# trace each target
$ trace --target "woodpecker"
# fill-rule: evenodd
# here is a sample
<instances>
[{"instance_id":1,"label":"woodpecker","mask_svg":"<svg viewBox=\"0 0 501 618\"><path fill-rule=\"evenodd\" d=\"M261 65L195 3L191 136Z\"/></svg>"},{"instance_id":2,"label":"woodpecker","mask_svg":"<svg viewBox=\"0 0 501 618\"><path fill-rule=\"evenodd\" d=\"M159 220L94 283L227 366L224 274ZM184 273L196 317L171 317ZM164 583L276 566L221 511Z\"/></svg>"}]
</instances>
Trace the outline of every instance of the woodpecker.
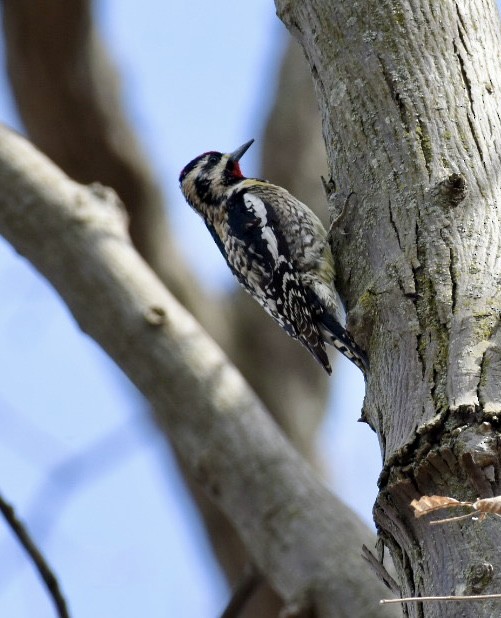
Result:
<instances>
[{"instance_id":1,"label":"woodpecker","mask_svg":"<svg viewBox=\"0 0 501 618\"><path fill-rule=\"evenodd\" d=\"M327 232L318 217L305 205L283 188L260 179L244 177L238 162L255 140L250 140L229 154L211 151L198 156L185 166L179 177L181 191L189 204L202 218L233 273L241 284L289 335L303 344L328 373L332 372L324 343L333 345L360 368L365 376L368 369L367 357L343 326L343 313L341 301L334 287L334 263Z\"/></svg>"}]
</instances>

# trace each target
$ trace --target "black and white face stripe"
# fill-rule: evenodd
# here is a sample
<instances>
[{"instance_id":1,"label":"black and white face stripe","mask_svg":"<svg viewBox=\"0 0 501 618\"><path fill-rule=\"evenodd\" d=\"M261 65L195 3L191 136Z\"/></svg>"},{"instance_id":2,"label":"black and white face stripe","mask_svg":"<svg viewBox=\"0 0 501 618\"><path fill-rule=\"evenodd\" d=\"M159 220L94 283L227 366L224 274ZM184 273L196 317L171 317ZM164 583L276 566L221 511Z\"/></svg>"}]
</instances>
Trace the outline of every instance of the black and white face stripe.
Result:
<instances>
[{"instance_id":1,"label":"black and white face stripe","mask_svg":"<svg viewBox=\"0 0 501 618\"><path fill-rule=\"evenodd\" d=\"M222 195L217 189L217 179L220 178L222 169L225 166L221 164L223 155L216 152L208 152L194 159L184 167L179 178L181 190L188 202L194 209L203 214L209 205L220 203Z\"/></svg>"},{"instance_id":2,"label":"black and white face stripe","mask_svg":"<svg viewBox=\"0 0 501 618\"><path fill-rule=\"evenodd\" d=\"M196 176L204 170L208 171L212 168L216 167L224 155L221 153L215 151L211 151L202 154L190 161L183 169L180 174L179 179L181 186L185 180L189 175Z\"/></svg>"},{"instance_id":3,"label":"black and white face stripe","mask_svg":"<svg viewBox=\"0 0 501 618\"><path fill-rule=\"evenodd\" d=\"M179 180L182 192L191 206L203 215L212 207L220 206L227 197L227 190L244 178L243 177L238 162L232 159L230 155L217 152L207 152L189 162L180 173Z\"/></svg>"}]
</instances>

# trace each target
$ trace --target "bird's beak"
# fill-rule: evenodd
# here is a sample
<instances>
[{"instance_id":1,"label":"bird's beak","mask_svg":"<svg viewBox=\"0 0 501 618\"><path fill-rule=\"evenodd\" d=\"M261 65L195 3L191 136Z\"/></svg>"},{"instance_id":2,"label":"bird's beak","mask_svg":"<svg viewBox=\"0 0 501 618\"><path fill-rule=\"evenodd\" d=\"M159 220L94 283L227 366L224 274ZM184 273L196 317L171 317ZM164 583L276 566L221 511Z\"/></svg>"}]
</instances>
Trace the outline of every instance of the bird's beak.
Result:
<instances>
[{"instance_id":1,"label":"bird's beak","mask_svg":"<svg viewBox=\"0 0 501 618\"><path fill-rule=\"evenodd\" d=\"M253 143L256 140L252 139L251 140L245 143L234 151L229 155L230 160L235 161L233 162L238 162L240 159L250 147Z\"/></svg>"}]
</instances>

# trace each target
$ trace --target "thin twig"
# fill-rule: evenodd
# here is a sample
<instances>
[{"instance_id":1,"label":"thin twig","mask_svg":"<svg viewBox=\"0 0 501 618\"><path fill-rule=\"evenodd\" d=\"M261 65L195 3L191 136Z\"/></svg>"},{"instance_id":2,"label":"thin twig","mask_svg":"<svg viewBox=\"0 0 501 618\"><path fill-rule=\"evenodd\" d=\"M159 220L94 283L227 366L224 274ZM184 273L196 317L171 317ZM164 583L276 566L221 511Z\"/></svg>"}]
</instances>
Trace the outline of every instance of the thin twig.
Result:
<instances>
[{"instance_id":1,"label":"thin twig","mask_svg":"<svg viewBox=\"0 0 501 618\"><path fill-rule=\"evenodd\" d=\"M451 517L447 518L434 520L429 522L430 525L437 525L468 519L475 519L475 516L479 514L479 511L475 511L459 516ZM485 514L481 514L481 516L483 515Z\"/></svg>"},{"instance_id":2,"label":"thin twig","mask_svg":"<svg viewBox=\"0 0 501 618\"><path fill-rule=\"evenodd\" d=\"M362 558L367 561L376 574L391 591L397 595L400 594L400 588L396 581L388 572L382 561L379 560L368 548L365 544L362 547Z\"/></svg>"},{"instance_id":3,"label":"thin twig","mask_svg":"<svg viewBox=\"0 0 501 618\"><path fill-rule=\"evenodd\" d=\"M484 595L454 596L440 596L418 597L411 597L395 599L384 599L380 600L380 605L386 604L410 602L418 603L425 602L448 601L480 601L496 599L501 601L501 594L488 594Z\"/></svg>"},{"instance_id":4,"label":"thin twig","mask_svg":"<svg viewBox=\"0 0 501 618\"><path fill-rule=\"evenodd\" d=\"M41 553L29 535L26 529L17 517L13 507L6 502L0 494L0 510L8 524L16 536L31 558L44 582L55 605L58 613L59 618L69 618L69 614L67 608L66 603L59 586L57 579Z\"/></svg>"},{"instance_id":5,"label":"thin twig","mask_svg":"<svg viewBox=\"0 0 501 618\"><path fill-rule=\"evenodd\" d=\"M262 577L252 565L248 565L245 569L242 577L238 583L233 593L227 606L219 618L237 618L241 612L243 608L259 586L263 581Z\"/></svg>"}]
</instances>

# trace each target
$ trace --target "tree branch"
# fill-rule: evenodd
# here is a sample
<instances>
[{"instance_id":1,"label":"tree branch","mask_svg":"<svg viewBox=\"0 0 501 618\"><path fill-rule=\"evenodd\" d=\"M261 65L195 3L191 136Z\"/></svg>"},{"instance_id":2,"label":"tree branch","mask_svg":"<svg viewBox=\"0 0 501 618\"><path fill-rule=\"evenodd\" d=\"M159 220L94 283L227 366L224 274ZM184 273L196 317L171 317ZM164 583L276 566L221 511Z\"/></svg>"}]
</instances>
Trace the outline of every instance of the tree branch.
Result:
<instances>
[{"instance_id":1,"label":"tree branch","mask_svg":"<svg viewBox=\"0 0 501 618\"><path fill-rule=\"evenodd\" d=\"M286 603L315 607L319 616L366 616L367 606L374 607L373 616L380 615L376 605L384 589L372 579L359 554L360 544L371 541L371 534L352 512L322 485L309 467L291 446L226 357L157 279L133 248L126 231L126 224L113 193L98 186L84 187L72 181L20 136L0 127L0 233L50 281L67 304L81 328L101 345L150 401L160 424L167 426L175 446L189 470L232 521L255 564ZM359 587L360 578L365 579L366 587ZM342 552L336 539L342 539Z\"/></svg>"},{"instance_id":2,"label":"tree branch","mask_svg":"<svg viewBox=\"0 0 501 618\"><path fill-rule=\"evenodd\" d=\"M169 229L165 199L127 116L120 93L120 76L92 18L92 1L86 0L69 2L22 0L4 0L3 19L9 76L20 114L32 141L78 182L99 181L114 188L124 203L130 216L130 235L138 250L172 292L192 313L225 350L297 447L315 463L319 460L315 446L317 428L325 412L329 380L299 345L284 335L281 330L243 290L216 298L203 287L187 266ZM313 206L318 205L325 217L325 200L314 198L318 194L320 167L316 164L323 154L318 111L313 100L310 74L297 49L290 48L280 79L275 112L270 119L263 144L264 161L263 174L288 187ZM180 466L200 511L215 551L230 583L248 559L231 526ZM278 612L276 599L272 598L264 584L246 609L249 615L264 615L263 605L269 605L269 617ZM277 169L276 161L285 161L283 169Z\"/></svg>"},{"instance_id":3,"label":"tree branch","mask_svg":"<svg viewBox=\"0 0 501 618\"><path fill-rule=\"evenodd\" d=\"M123 108L119 76L92 20L92 1L76 0L67 3L26 0L4 0L3 16L8 72L20 115L33 142L74 179L84 183L99 181L115 190L126 205L131 217L131 236L140 253L185 302L196 303L182 283L184 263L179 264L168 229L164 197Z\"/></svg>"},{"instance_id":4,"label":"tree branch","mask_svg":"<svg viewBox=\"0 0 501 618\"><path fill-rule=\"evenodd\" d=\"M249 600L263 582L261 575L257 572L253 566L248 564L245 568L244 572L233 591L229 602L220 617L221 618L237 618L242 615L243 609Z\"/></svg>"},{"instance_id":5,"label":"tree branch","mask_svg":"<svg viewBox=\"0 0 501 618\"><path fill-rule=\"evenodd\" d=\"M30 557L44 582L51 597L55 605L60 618L69 618L66 602L61 591L56 577L49 566L22 523L16 516L14 508L10 505L0 495L0 510L8 524Z\"/></svg>"}]
</instances>

